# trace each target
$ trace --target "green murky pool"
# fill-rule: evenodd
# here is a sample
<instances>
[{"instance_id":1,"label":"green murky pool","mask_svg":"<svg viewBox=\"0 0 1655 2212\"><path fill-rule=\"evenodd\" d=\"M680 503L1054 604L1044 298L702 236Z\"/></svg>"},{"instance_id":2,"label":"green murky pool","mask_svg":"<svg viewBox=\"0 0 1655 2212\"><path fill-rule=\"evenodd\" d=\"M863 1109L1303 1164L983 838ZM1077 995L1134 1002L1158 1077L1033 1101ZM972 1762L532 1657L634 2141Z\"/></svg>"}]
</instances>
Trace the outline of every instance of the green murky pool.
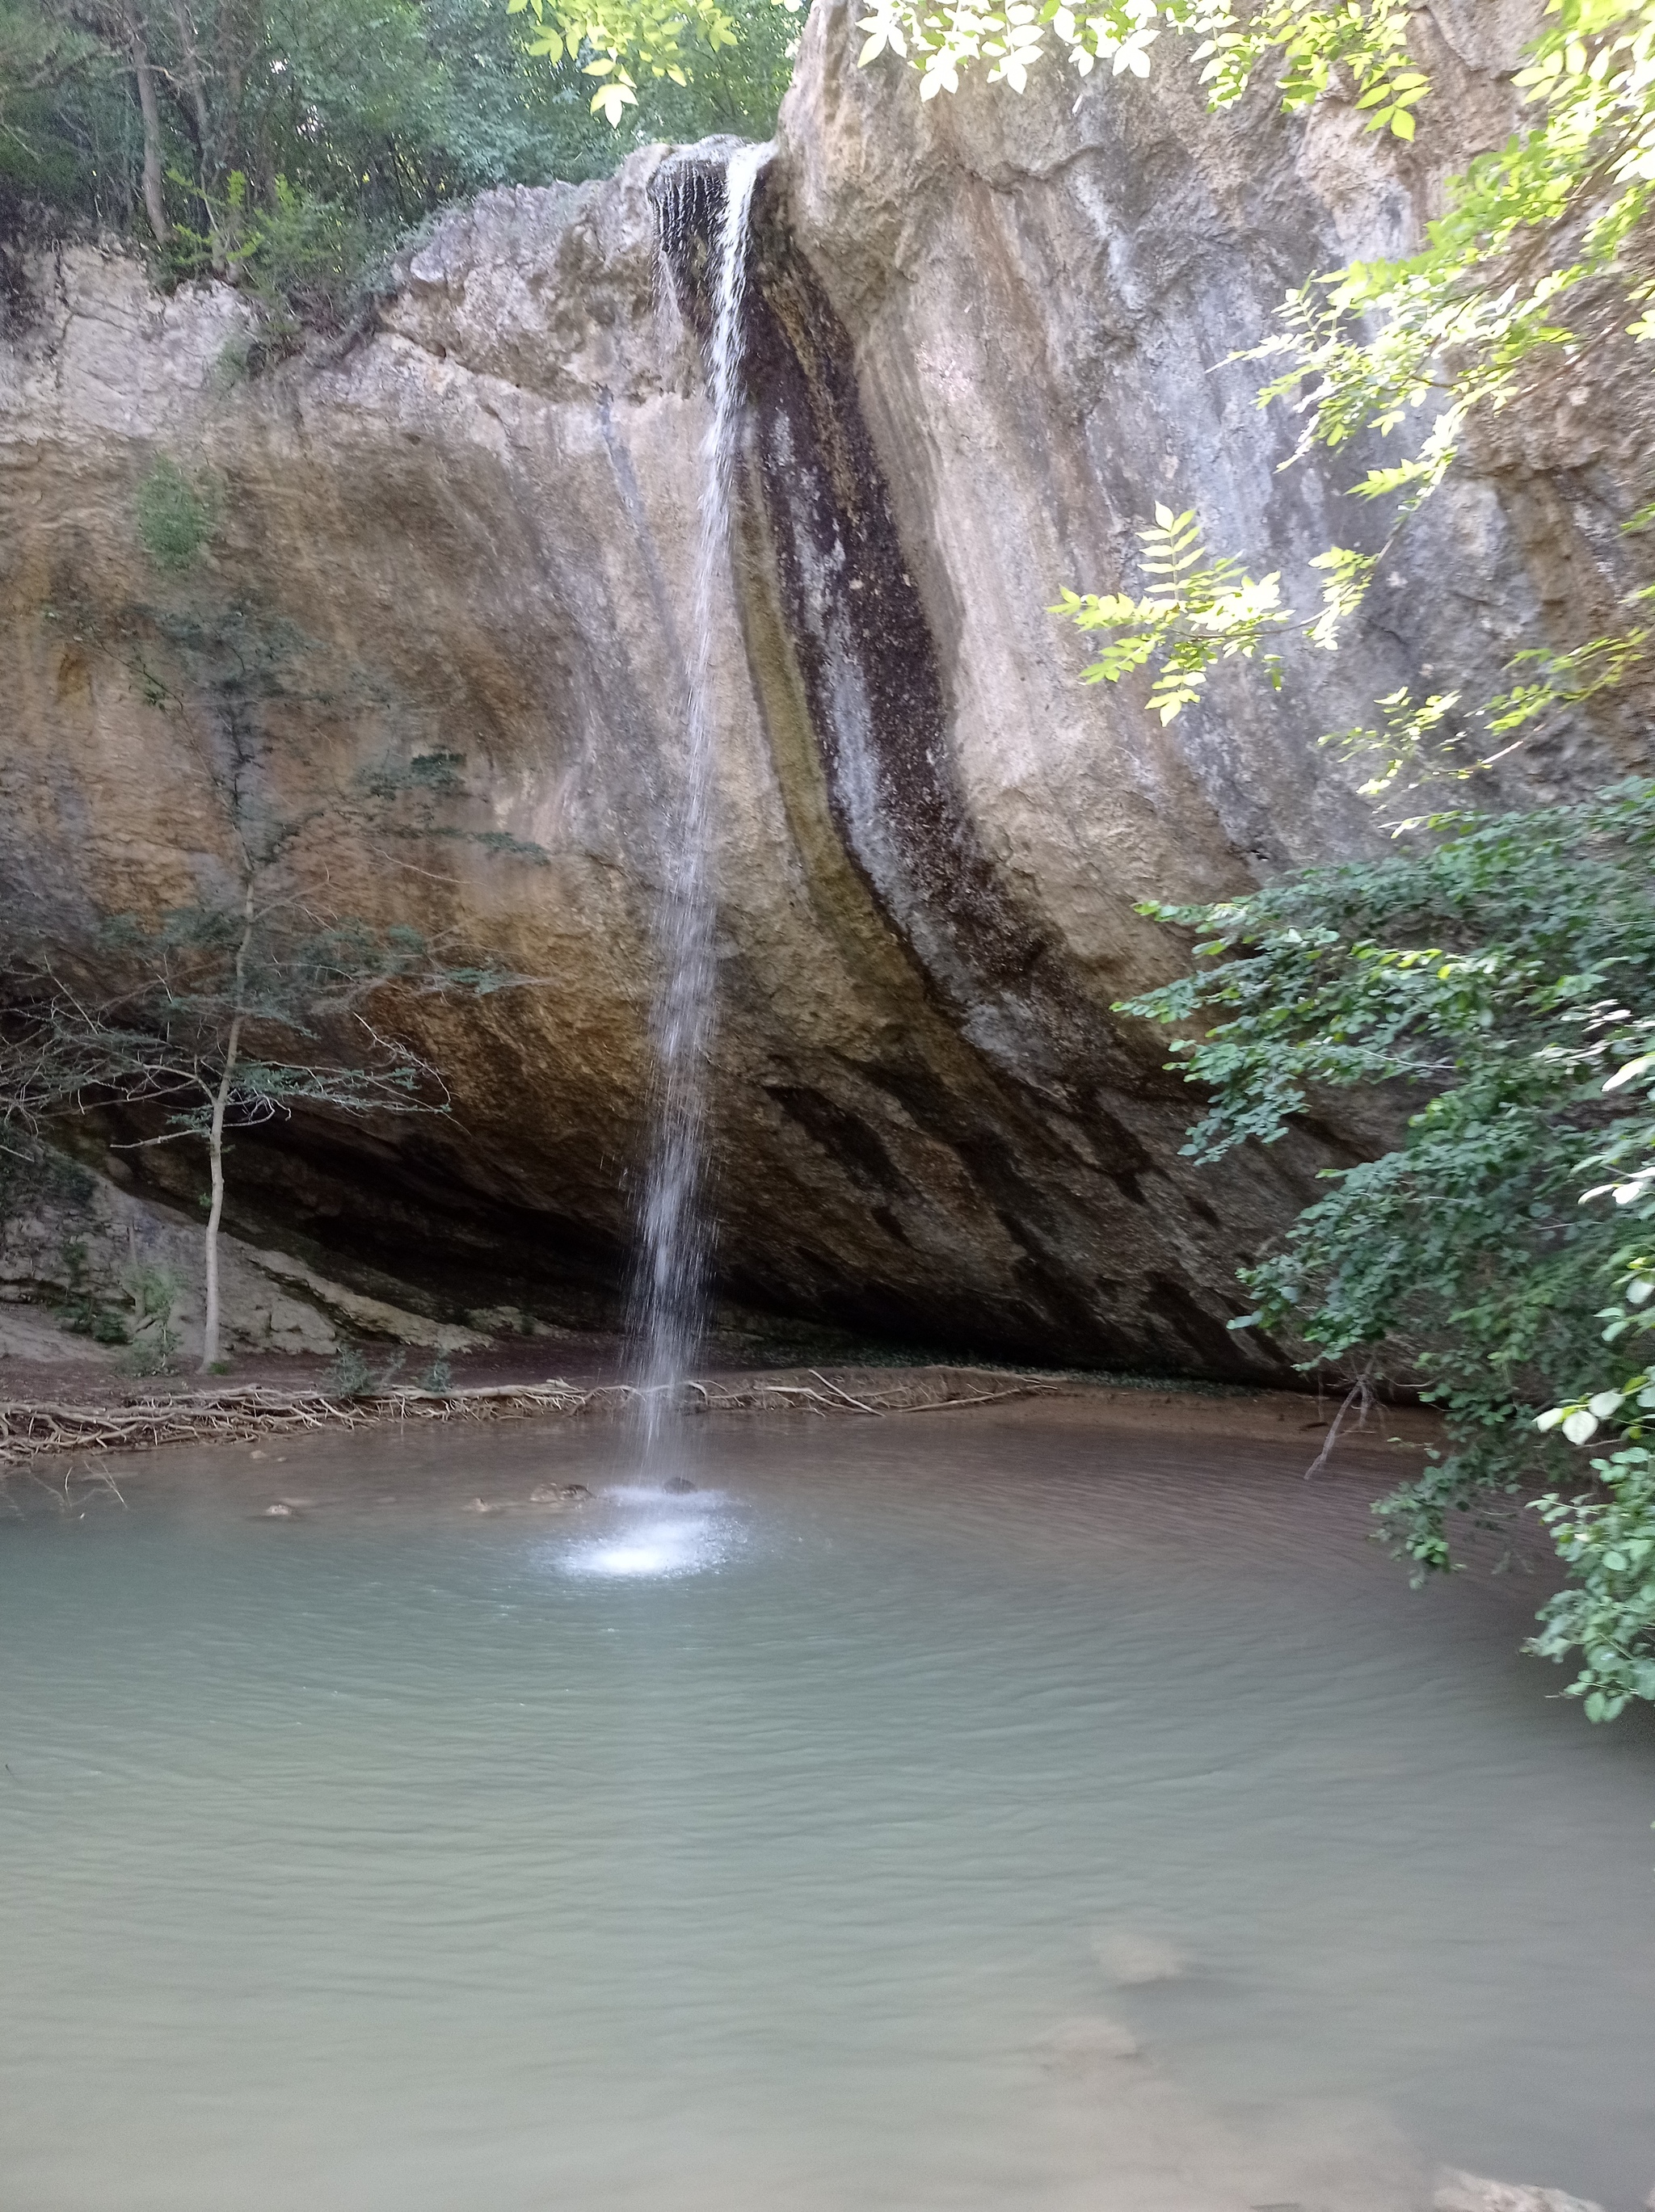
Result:
<instances>
[{"instance_id":1,"label":"green murky pool","mask_svg":"<svg viewBox=\"0 0 1655 2212\"><path fill-rule=\"evenodd\" d=\"M1564 2187L1629 2212L1655 2182L1655 1729L1591 1731L1516 1644L1536 1594L1509 1577L1415 1593L1367 1540L1363 1474L1307 1482L1278 1449L1162 1443L1065 1404L839 1424L705 1422L689 1438L681 1496L629 1482L624 1434L593 1423L382 1432L121 1463L125 1503L72 1482L67 1501L16 1475L0 1534L0 2202L11 2212L1396 2212L1426 2203L1438 2162ZM587 1504L531 1504L535 1486L577 1481Z\"/></svg>"}]
</instances>

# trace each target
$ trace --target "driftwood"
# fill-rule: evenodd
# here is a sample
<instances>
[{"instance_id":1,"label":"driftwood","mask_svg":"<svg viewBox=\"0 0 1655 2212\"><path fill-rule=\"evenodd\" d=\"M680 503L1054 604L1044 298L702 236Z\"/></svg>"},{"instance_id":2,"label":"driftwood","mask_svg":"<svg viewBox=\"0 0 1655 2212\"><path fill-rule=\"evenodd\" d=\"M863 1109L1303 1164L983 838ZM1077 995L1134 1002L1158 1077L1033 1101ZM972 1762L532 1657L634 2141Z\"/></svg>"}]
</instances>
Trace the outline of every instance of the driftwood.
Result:
<instances>
[{"instance_id":1,"label":"driftwood","mask_svg":"<svg viewBox=\"0 0 1655 2212\"><path fill-rule=\"evenodd\" d=\"M59 1453L143 1450L170 1443L228 1442L257 1436L397 1420L485 1420L626 1412L648 1395L631 1384L581 1385L554 1378L540 1383L509 1383L432 1390L401 1387L344 1398L319 1389L284 1390L259 1383L99 1402L0 1401L0 1468ZM868 1417L950 1410L1074 1389L1073 1382L968 1368L848 1370L843 1381L821 1371L685 1383L678 1400L685 1413L770 1411Z\"/></svg>"}]
</instances>

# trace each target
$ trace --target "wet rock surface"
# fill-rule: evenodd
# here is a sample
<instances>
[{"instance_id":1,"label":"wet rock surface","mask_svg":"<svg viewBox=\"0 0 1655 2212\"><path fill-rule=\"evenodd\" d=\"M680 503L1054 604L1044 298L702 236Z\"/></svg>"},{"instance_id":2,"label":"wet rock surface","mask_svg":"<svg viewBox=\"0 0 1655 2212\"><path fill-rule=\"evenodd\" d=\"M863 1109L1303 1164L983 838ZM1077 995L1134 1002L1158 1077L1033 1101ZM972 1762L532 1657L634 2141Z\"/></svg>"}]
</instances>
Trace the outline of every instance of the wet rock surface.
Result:
<instances>
[{"instance_id":1,"label":"wet rock surface","mask_svg":"<svg viewBox=\"0 0 1655 2212\"><path fill-rule=\"evenodd\" d=\"M1411 235L1452 165L1505 128L1503 58L1527 18L1510 9L1429 16L1452 87L1412 153L1378 144L1336 100L1289 124L1263 97L1213 120L1183 73L921 103L911 76L856 69L849 12L818 5L756 210L745 422L730 586L717 612L721 1024L714 1073L719 1267L733 1304L1008 1356L1260 1376L1274 1348L1231 1331L1233 1270L1364 1138L1329 1124L1214 1174L1178 1157L1189 1104L1157 1042L1108 1011L1179 957L1135 902L1221 894L1297 863L1383 848L1359 779L1314 742L1403 679L1492 686L1517 641L1567 632L1626 586L1615 521L1649 495L1646 401L1614 380L1495 428L1478 469L1390 557L1377 617L1282 706L1239 677L1164 731L1128 700L1078 684L1084 643L1044 612L1060 585L1113 589L1157 501L1201 507L1215 539L1306 597L1309 558L1329 543L1379 543L1325 471L1279 471L1293 428L1252 410L1253 370L1234 363L1290 282ZM79 247L37 262L30 316L0 351L0 633L14 690L0 753L0 835L10 933L84 956L100 912L155 913L228 881L228 836L210 769L249 651L262 672L256 708L295 806L317 780L459 755L436 856L336 841L329 875L342 908L465 945L536 981L484 1001L399 1007L399 1027L445 1071L453 1116L362 1129L302 1118L237 1139L230 1214L250 1255L303 1252L258 1294L310 1343L353 1316L317 1279L458 1328L475 1312L611 1323L624 1283L647 1096L650 915L683 748L684 682L705 397L697 348L697 270L718 198L717 152L700 155L705 208L660 268L654 149L602 184L495 192L441 222L361 343L246 381L232 373L246 306L211 286L159 298L135 261ZM137 538L136 487L160 454L218 484L218 530L187 575L157 573ZM1504 795L1549 795L1634 763L1637 730L1607 719L1514 764ZM122 1155L140 1188L192 1212L198 1164L171 1147Z\"/></svg>"}]
</instances>

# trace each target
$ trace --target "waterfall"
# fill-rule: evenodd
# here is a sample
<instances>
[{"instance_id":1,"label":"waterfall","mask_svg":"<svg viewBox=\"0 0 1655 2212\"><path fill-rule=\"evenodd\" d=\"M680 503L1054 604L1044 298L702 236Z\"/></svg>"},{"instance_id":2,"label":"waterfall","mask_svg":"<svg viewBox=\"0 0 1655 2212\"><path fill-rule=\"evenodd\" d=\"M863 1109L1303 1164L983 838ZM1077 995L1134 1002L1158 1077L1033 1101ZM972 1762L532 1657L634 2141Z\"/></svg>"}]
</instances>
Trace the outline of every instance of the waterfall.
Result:
<instances>
[{"instance_id":1,"label":"waterfall","mask_svg":"<svg viewBox=\"0 0 1655 2212\"><path fill-rule=\"evenodd\" d=\"M672 831L654 934L660 977L654 1013L654 1085L652 1145L641 1215L641 1253L634 1293L634 1328L639 1344L646 1457L654 1452L673 1412L703 1326L712 1234L705 1207L706 1062L715 1024L715 904L711 868L716 745L712 698L715 616L720 580L727 569L730 504L739 409L743 304L751 210L756 181L773 149L742 144L727 161L722 211L711 242L712 321L709 364L712 416L703 445L685 730L685 771ZM672 244L671 202L661 210L663 249Z\"/></svg>"}]
</instances>

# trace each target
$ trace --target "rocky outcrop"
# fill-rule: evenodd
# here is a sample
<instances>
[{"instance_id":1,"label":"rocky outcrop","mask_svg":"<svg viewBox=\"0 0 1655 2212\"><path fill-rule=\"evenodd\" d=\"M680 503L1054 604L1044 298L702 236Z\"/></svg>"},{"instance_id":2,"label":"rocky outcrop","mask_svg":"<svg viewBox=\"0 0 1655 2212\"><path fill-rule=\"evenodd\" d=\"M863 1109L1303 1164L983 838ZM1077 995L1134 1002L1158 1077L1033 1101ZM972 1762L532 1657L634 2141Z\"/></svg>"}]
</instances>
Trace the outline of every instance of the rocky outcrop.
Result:
<instances>
[{"instance_id":1,"label":"rocky outcrop","mask_svg":"<svg viewBox=\"0 0 1655 2212\"><path fill-rule=\"evenodd\" d=\"M921 105L911 75L857 68L847 9L818 0L755 216L744 447L729 586L717 611L721 1026L714 1074L721 1283L745 1305L1017 1355L1234 1373L1269 1368L1272 1347L1229 1333L1234 1269L1362 1139L1329 1124L1213 1173L1178 1156L1189 1104L1156 1040L1110 1016L1110 1002L1169 972L1178 951L1135 902L1219 893L1296 863L1379 848L1355 775L1314 742L1402 680L1491 685L1515 644L1567 629L1625 587L1615 523L1650 493L1642 416L1578 389L1527 412L1387 557L1378 613L1281 703L1239 675L1164 731L1128 699L1079 684L1083 643L1045 613L1058 586L1113 587L1156 501L1200 507L1217 539L1305 591L1309 558L1334 540L1378 544L1377 517L1342 508L1327 471L1282 469L1293 426L1256 413L1244 364L1284 288L1315 269L1405 240L1452 163L1503 130L1511 95L1499 72L1524 11L1440 6L1420 20L1452 91L1415 151L1378 144L1336 98L1293 124L1263 94L1215 120L1175 65L1138 84L1058 79ZM656 149L599 185L494 193L440 223L359 343L249 379L243 303L210 287L160 298L131 259L81 248L38 260L0 371L0 616L9 690L0 786L9 930L84 950L100 912L155 911L227 871L219 761L229 731L254 727L287 796L448 761L424 843L336 839L327 865L340 910L415 923L536 980L480 1003L417 1002L398 1017L450 1083L453 1116L364 1128L301 1118L238 1142L231 1213L253 1248L294 1243L370 1291L400 1275L454 1315L510 1301L568 1321L605 1317L624 1275L648 1081L649 924L681 742L703 394L695 225L664 276L654 210L675 172ZM135 530L137 488L161 455L216 485L216 532L187 573L158 571ZM1635 757L1636 732L1584 722L1513 769L1508 793L1560 791ZM131 1155L148 1188L194 1206L197 1164L173 1146Z\"/></svg>"},{"instance_id":2,"label":"rocky outcrop","mask_svg":"<svg viewBox=\"0 0 1655 2212\"><path fill-rule=\"evenodd\" d=\"M201 1356L204 1263L201 1229L114 1180L59 1158L10 1179L0 1221L0 1358L49 1365L71 1361L143 1373ZM224 1236L220 1254L222 1343L228 1352L329 1358L347 1340L378 1341L443 1357L480 1348L498 1334L517 1333L523 1317L502 1309L477 1314L468 1328L330 1279L301 1258ZM109 1164L129 1183L132 1174L124 1158Z\"/></svg>"}]
</instances>

